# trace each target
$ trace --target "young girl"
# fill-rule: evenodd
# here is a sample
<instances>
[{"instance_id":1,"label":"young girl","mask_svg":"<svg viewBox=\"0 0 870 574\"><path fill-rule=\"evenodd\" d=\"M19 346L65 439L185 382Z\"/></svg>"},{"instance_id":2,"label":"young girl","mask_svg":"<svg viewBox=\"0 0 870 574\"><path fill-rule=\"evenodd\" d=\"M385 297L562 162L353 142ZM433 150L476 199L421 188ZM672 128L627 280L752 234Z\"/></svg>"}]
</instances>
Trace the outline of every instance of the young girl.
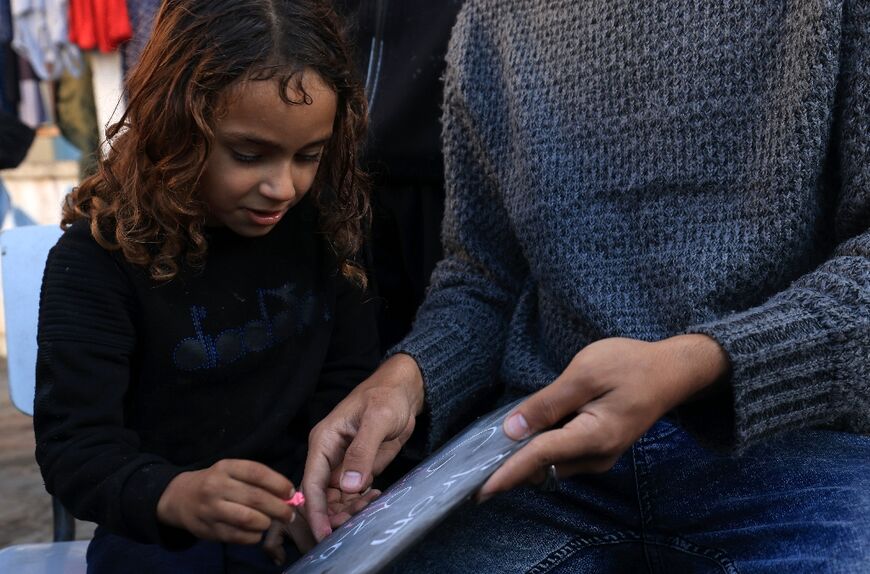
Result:
<instances>
[{"instance_id":1,"label":"young girl","mask_svg":"<svg viewBox=\"0 0 870 574\"><path fill-rule=\"evenodd\" d=\"M310 427L376 366L378 348L372 304L366 303L364 271L354 262L370 205L355 156L365 128L365 101L335 15L328 3L315 0L166 0L139 63L127 79L128 106L124 119L109 132L111 146L99 172L74 191L63 210L64 234L48 258L41 299L35 414L36 453L47 487L76 517L99 524L88 551L89 572L192 572L271 571L278 567L255 545L273 521L290 521L294 512L285 502L300 479Z\"/></svg>"}]
</instances>

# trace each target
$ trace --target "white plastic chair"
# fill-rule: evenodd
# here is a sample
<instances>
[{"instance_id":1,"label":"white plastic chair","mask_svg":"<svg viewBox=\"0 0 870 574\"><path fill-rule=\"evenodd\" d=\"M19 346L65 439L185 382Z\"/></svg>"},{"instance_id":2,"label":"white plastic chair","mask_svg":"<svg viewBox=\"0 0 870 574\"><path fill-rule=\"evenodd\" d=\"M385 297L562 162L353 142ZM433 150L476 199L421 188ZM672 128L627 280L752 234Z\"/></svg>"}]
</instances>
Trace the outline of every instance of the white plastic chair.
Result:
<instances>
[{"instance_id":1,"label":"white plastic chair","mask_svg":"<svg viewBox=\"0 0 870 574\"><path fill-rule=\"evenodd\" d=\"M13 228L0 232L0 252L2 256L2 277L3 299L6 327L8 373L11 401L16 408L27 415L33 416L36 355L36 339L39 299L43 272L48 253L63 232L57 225L33 225Z\"/></svg>"},{"instance_id":2,"label":"white plastic chair","mask_svg":"<svg viewBox=\"0 0 870 574\"><path fill-rule=\"evenodd\" d=\"M34 399L38 308L42 277L48 252L62 233L58 225L34 225L8 229L0 233L0 252L2 256L2 283L6 333L9 387L11 400L14 406L23 413L32 416ZM85 555L88 541L73 541L75 536L74 519L57 500L53 497L54 543L22 544L0 549L0 573L31 574L84 574L86 570Z\"/></svg>"}]
</instances>

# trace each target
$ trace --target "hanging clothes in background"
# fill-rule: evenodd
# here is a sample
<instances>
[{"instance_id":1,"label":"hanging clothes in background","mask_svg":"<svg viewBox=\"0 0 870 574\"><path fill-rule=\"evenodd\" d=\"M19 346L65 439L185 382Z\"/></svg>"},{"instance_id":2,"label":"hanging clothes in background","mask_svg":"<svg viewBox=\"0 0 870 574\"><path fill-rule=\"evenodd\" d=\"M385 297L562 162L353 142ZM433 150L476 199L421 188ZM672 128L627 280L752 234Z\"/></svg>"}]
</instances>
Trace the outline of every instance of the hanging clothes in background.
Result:
<instances>
[{"instance_id":1,"label":"hanging clothes in background","mask_svg":"<svg viewBox=\"0 0 870 574\"><path fill-rule=\"evenodd\" d=\"M132 31L126 1L122 0L69 0L69 29L70 39L83 50L98 50L104 53L114 52L122 43L132 38Z\"/></svg>"},{"instance_id":2,"label":"hanging clothes in background","mask_svg":"<svg viewBox=\"0 0 870 574\"><path fill-rule=\"evenodd\" d=\"M19 81L19 92L18 115L22 122L33 128L37 128L47 122L49 117L43 97L39 79L27 60L17 54L17 61Z\"/></svg>"},{"instance_id":3,"label":"hanging clothes in background","mask_svg":"<svg viewBox=\"0 0 870 574\"><path fill-rule=\"evenodd\" d=\"M58 81L54 95L55 105L56 123L62 135L82 153L79 162L79 174L81 179L95 172L96 166L96 154L99 144L99 136L91 68L86 58L78 78L65 73Z\"/></svg>"},{"instance_id":4,"label":"hanging clothes in background","mask_svg":"<svg viewBox=\"0 0 870 574\"><path fill-rule=\"evenodd\" d=\"M100 142L105 142L106 127L119 120L125 108L123 97L123 74L121 68L121 58L117 48L133 36L126 0L69 0L69 23L71 40L83 50L89 51L87 55L93 76L93 88Z\"/></svg>"},{"instance_id":5,"label":"hanging clothes in background","mask_svg":"<svg viewBox=\"0 0 870 574\"><path fill-rule=\"evenodd\" d=\"M67 27L68 15L68 0L11 0L11 11L13 27L12 48L27 60L38 77L43 80L56 80L64 71L76 76L79 72L81 57L77 47L70 41Z\"/></svg>"},{"instance_id":6,"label":"hanging clothes in background","mask_svg":"<svg viewBox=\"0 0 870 574\"><path fill-rule=\"evenodd\" d=\"M122 48L122 55L124 75L138 62L141 52L151 35L151 31L162 1L158 0L126 0L132 29L132 38Z\"/></svg>"}]
</instances>

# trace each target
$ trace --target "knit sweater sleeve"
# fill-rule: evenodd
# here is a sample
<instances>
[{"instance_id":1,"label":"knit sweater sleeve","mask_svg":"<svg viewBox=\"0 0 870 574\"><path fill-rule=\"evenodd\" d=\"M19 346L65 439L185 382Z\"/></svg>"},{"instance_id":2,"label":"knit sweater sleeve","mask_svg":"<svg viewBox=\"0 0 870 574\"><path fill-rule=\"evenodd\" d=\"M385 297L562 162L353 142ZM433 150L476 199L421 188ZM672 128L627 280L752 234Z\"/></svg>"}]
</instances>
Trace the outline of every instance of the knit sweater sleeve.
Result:
<instances>
[{"instance_id":1,"label":"knit sweater sleeve","mask_svg":"<svg viewBox=\"0 0 870 574\"><path fill-rule=\"evenodd\" d=\"M420 367L425 383L425 413L418 422L418 432L426 433L424 450L430 450L463 427L498 388L498 373L504 351L508 327L519 293L529 273L519 245L509 223L499 186L499 177L494 171L488 154L494 135L486 119L472 112L468 96L485 99L480 86L469 80L485 64L476 60L483 51L476 48L485 38L474 36L482 28L469 22L470 10L462 11L448 50L445 80L442 141L444 149L446 198L442 234L444 257L433 273L426 299L419 310L410 334L389 353L401 352L412 356Z\"/></svg>"},{"instance_id":2,"label":"knit sweater sleeve","mask_svg":"<svg viewBox=\"0 0 870 574\"><path fill-rule=\"evenodd\" d=\"M132 287L112 255L101 247L91 238L86 225L77 224L65 233L49 255L43 279L39 314L34 423L36 438L36 456L48 491L54 495L78 518L95 522L114 532L144 543L161 543L168 546L185 546L194 540L184 531L160 525L156 517L157 501L172 478L182 470L159 457L139 451L139 436L124 425L124 401L131 379L131 362L135 354L136 338L134 323L136 308Z\"/></svg>"},{"instance_id":3,"label":"knit sweater sleeve","mask_svg":"<svg viewBox=\"0 0 870 574\"><path fill-rule=\"evenodd\" d=\"M870 432L870 273L870 117L870 7L862 3L846 3L841 56L841 73L831 145L834 169L839 178L835 223L837 245L828 260L761 305L687 330L706 334L717 340L727 352L731 360L732 426L726 430L725 441L739 449L770 435L792 429L832 425L865 433ZM688 423L702 430L713 401L701 401L683 409Z\"/></svg>"}]
</instances>

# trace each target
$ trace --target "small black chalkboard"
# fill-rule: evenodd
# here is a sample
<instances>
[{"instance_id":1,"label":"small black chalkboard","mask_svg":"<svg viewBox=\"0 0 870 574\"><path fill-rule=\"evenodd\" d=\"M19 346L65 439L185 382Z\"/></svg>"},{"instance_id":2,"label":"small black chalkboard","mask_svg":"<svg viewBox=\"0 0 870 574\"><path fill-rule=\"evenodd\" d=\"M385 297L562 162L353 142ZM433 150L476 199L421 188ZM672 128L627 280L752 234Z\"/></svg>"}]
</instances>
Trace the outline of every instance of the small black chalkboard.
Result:
<instances>
[{"instance_id":1,"label":"small black chalkboard","mask_svg":"<svg viewBox=\"0 0 870 574\"><path fill-rule=\"evenodd\" d=\"M380 497L325 539L288 569L283 574L357 574L378 572L416 543L430 530L471 497L507 458L530 440L514 441L506 436L502 429L504 417L520 401L516 401L479 418L432 456L425 460L384 492Z\"/></svg>"}]
</instances>

